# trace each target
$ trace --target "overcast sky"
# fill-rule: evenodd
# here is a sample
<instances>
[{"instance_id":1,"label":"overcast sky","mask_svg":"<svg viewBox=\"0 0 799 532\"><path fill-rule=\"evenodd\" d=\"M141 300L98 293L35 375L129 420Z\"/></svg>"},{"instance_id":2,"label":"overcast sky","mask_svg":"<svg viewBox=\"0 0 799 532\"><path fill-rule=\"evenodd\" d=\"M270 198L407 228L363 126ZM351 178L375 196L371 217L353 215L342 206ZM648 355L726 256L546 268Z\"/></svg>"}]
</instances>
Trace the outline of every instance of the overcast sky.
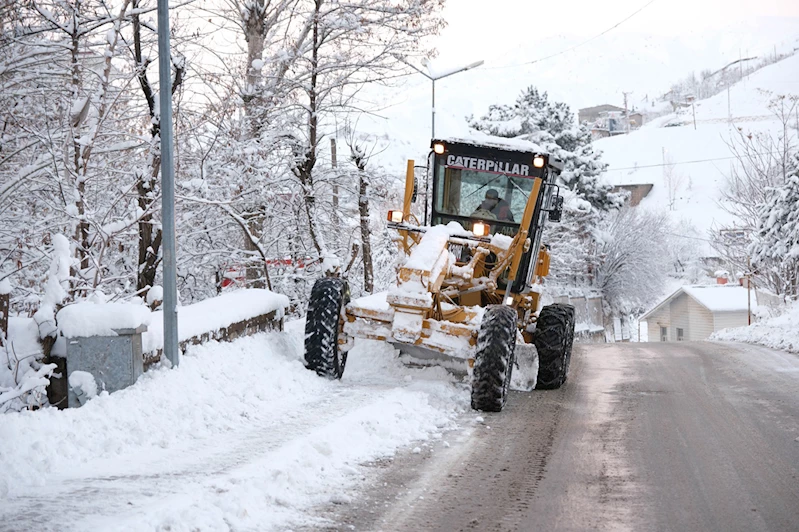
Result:
<instances>
[{"instance_id":1,"label":"overcast sky","mask_svg":"<svg viewBox=\"0 0 799 532\"><path fill-rule=\"evenodd\" d=\"M551 37L578 35L592 37L610 28L643 7L641 11L615 29L613 33L635 33L674 37L700 38L709 30L727 29L744 37L745 45L748 38L746 27L755 18L774 17L799 19L799 0L654 0L614 0L607 2L592 0L563 0L548 2L524 0L448 0L444 15L448 23L437 44L443 58L465 54L484 55L486 60L496 58L519 46L533 51L535 42Z\"/></svg>"},{"instance_id":2,"label":"overcast sky","mask_svg":"<svg viewBox=\"0 0 799 532\"><path fill-rule=\"evenodd\" d=\"M436 82L436 135L461 135L466 129L466 115L483 115L491 103L512 103L521 90L531 84L549 93L550 99L567 103L574 109L607 103L621 106L626 91L634 105L666 93L671 84L692 73L717 69L740 57L786 52L799 46L799 0L654 0L614 0L606 3L593 0L560 0L543 2L528 0L447 0L444 16L448 25L434 42L440 53L433 66L438 71L484 59L486 65ZM386 106L373 127L392 137L407 139L406 151L415 145L426 149L430 133L431 83L420 75L412 75L401 90L390 89L382 93ZM596 37L645 6L643 10L605 35ZM531 64L524 64L551 55L556 57ZM799 72L795 85L799 94Z\"/></svg>"}]
</instances>

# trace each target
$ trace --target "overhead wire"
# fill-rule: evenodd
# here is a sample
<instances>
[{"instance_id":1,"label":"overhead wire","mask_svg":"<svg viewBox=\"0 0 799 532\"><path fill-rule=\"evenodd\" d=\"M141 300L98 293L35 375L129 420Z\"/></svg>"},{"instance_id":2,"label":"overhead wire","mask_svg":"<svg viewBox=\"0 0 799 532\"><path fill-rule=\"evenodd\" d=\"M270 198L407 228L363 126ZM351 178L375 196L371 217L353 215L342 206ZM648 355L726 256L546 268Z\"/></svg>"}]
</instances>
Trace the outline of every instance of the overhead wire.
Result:
<instances>
[{"instance_id":1,"label":"overhead wire","mask_svg":"<svg viewBox=\"0 0 799 532\"><path fill-rule=\"evenodd\" d=\"M687 164L691 164L709 162L724 160L736 159L740 157L737 156L730 156L726 157L722 157L688 161L672 162L655 164L645 165L639 165L630 167L614 168L610 168L606 169L606 172L643 169ZM781 152L773 151L775 152L767 152L753 153L749 155L773 155Z\"/></svg>"},{"instance_id":2,"label":"overhead wire","mask_svg":"<svg viewBox=\"0 0 799 532\"><path fill-rule=\"evenodd\" d=\"M553 54L535 59L531 61L515 64L502 66L486 67L482 70L489 70L513 68L530 65L540 62L565 54L583 46L603 36L618 27L625 22L629 20L652 4L658 0L651 0L628 16L602 32L594 36L571 47Z\"/></svg>"}]
</instances>

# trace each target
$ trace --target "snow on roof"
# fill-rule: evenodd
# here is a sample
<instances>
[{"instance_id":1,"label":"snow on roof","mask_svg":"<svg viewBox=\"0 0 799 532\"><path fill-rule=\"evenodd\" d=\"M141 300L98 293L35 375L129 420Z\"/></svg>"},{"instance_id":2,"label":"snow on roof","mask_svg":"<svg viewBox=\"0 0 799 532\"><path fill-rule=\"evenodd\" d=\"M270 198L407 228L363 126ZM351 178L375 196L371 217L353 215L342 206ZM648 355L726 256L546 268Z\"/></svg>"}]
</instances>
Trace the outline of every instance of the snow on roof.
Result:
<instances>
[{"instance_id":1,"label":"snow on roof","mask_svg":"<svg viewBox=\"0 0 799 532\"><path fill-rule=\"evenodd\" d=\"M687 285L681 287L642 316L640 320L644 321L657 310L664 306L683 293L693 298L700 304L712 312L723 312L746 311L748 307L748 290L744 287L736 285ZM751 290L751 304L753 310L757 307L757 290Z\"/></svg>"},{"instance_id":2,"label":"snow on roof","mask_svg":"<svg viewBox=\"0 0 799 532\"><path fill-rule=\"evenodd\" d=\"M748 294L749 290L741 286L715 285L702 285L698 286L686 286L682 287L682 291L689 295L711 311L716 312L723 312L747 310L748 306ZM752 308L756 308L756 295L753 290L750 295Z\"/></svg>"},{"instance_id":3,"label":"snow on roof","mask_svg":"<svg viewBox=\"0 0 799 532\"><path fill-rule=\"evenodd\" d=\"M528 153L547 153L539 145L522 138L509 138L492 136L481 132L474 131L463 137L449 137L436 139L448 143L457 143L478 146L483 146L512 151L516 151Z\"/></svg>"},{"instance_id":4,"label":"snow on roof","mask_svg":"<svg viewBox=\"0 0 799 532\"><path fill-rule=\"evenodd\" d=\"M143 305L128 303L109 303L97 304L89 302L82 302L66 306L58 312L57 321L60 330L66 338L101 336L117 336L115 330L130 329L136 329L143 325L149 325L151 314L149 308Z\"/></svg>"}]
</instances>

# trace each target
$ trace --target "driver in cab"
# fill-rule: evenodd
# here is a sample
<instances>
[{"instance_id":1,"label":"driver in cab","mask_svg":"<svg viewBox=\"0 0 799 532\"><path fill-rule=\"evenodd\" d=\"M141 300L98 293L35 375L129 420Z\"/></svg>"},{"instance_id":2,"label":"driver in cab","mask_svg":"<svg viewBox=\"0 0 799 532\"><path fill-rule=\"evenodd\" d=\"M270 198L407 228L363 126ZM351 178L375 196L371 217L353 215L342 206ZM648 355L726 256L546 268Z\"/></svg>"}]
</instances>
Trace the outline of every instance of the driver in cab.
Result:
<instances>
[{"instance_id":1,"label":"driver in cab","mask_svg":"<svg viewBox=\"0 0 799 532\"><path fill-rule=\"evenodd\" d=\"M508 202L500 197L497 190L492 188L486 191L484 200L471 216L478 217L488 218L500 221L506 221L513 222L515 221Z\"/></svg>"}]
</instances>

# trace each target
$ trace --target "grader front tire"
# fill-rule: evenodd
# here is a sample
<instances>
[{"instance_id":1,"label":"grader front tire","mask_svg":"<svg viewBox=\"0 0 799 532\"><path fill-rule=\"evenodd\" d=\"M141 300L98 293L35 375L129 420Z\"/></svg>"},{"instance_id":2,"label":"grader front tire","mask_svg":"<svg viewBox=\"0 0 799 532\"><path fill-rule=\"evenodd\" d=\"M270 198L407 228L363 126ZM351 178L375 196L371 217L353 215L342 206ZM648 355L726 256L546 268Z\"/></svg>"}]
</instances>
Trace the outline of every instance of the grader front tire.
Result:
<instances>
[{"instance_id":1,"label":"grader front tire","mask_svg":"<svg viewBox=\"0 0 799 532\"><path fill-rule=\"evenodd\" d=\"M305 360L307 368L314 371L319 375L331 379L338 379L342 377L346 362L347 354L339 351L338 342L341 311L349 303L350 294L347 282L341 279L333 278L318 279L312 288L306 320L305 333Z\"/></svg>"},{"instance_id":2,"label":"grader front tire","mask_svg":"<svg viewBox=\"0 0 799 532\"><path fill-rule=\"evenodd\" d=\"M574 334L574 307L566 304L554 304L543 307L538 318L533 340L539 354L539 371L536 389L557 389L566 381Z\"/></svg>"},{"instance_id":3,"label":"grader front tire","mask_svg":"<svg viewBox=\"0 0 799 532\"><path fill-rule=\"evenodd\" d=\"M486 307L478 335L478 343L472 379L471 405L474 410L497 412L502 411L507 398L514 361L514 354L517 332L517 312L511 307L500 305Z\"/></svg>"}]
</instances>

